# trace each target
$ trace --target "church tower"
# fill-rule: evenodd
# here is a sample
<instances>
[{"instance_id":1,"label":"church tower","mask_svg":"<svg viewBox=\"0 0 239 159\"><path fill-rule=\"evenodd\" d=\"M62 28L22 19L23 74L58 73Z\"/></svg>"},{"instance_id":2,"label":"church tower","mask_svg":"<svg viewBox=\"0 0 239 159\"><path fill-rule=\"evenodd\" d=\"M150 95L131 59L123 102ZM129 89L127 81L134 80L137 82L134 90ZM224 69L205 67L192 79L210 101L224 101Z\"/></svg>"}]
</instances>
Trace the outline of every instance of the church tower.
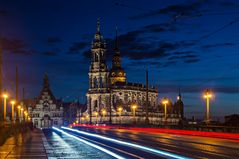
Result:
<instances>
[{"instance_id":1,"label":"church tower","mask_svg":"<svg viewBox=\"0 0 239 159\"><path fill-rule=\"evenodd\" d=\"M175 109L176 112L175 113L179 114L181 117L181 119L184 119L184 105L182 99L181 93L179 89L179 93L177 97L177 100L174 106L176 110Z\"/></svg>"},{"instance_id":2,"label":"church tower","mask_svg":"<svg viewBox=\"0 0 239 159\"><path fill-rule=\"evenodd\" d=\"M89 78L90 83L89 84L90 90L99 91L106 91L108 87L108 69L106 63L106 46L102 36L100 32L100 22L98 19L97 26L97 30L95 34L94 40L92 44L91 55L92 53L92 59L90 67Z\"/></svg>"},{"instance_id":3,"label":"church tower","mask_svg":"<svg viewBox=\"0 0 239 159\"><path fill-rule=\"evenodd\" d=\"M121 59L119 46L118 42L117 27L116 30L115 45L114 52L115 52L113 56L112 63L112 68L110 72L110 81L111 85L113 85L117 83L125 83L126 81L126 74L124 70L121 65Z\"/></svg>"},{"instance_id":4,"label":"church tower","mask_svg":"<svg viewBox=\"0 0 239 159\"><path fill-rule=\"evenodd\" d=\"M88 75L89 75L89 89L87 95L87 111L90 117L90 123L92 118L96 112L100 114L101 110L103 109L107 110L108 113L109 111L110 96L109 79L109 73L108 68L106 62L106 46L100 31L100 22L98 18L97 25L97 30L95 34L94 39L92 43L91 54L91 63Z\"/></svg>"}]
</instances>

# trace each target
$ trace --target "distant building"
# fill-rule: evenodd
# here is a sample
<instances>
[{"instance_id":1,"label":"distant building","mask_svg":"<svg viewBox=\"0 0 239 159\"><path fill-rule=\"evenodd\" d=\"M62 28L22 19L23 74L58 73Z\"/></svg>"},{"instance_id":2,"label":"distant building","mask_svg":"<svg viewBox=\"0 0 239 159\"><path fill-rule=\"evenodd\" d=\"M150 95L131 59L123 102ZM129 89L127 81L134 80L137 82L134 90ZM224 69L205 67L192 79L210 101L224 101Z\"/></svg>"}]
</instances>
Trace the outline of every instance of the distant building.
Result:
<instances>
[{"instance_id":1,"label":"distant building","mask_svg":"<svg viewBox=\"0 0 239 159\"><path fill-rule=\"evenodd\" d=\"M180 92L179 90L179 95L177 96L177 100L174 105L174 109L173 107L174 111L173 113L180 115L180 118L183 119L184 119L184 105L182 99L182 97Z\"/></svg>"},{"instance_id":2,"label":"distant building","mask_svg":"<svg viewBox=\"0 0 239 159\"><path fill-rule=\"evenodd\" d=\"M109 121L110 114L112 118L112 123L118 123L120 122L125 124L130 123L133 121L141 122L145 122L146 98L147 98L146 93L147 88L146 85L139 83L132 83L127 81L126 74L121 64L120 50L118 45L118 41L117 32L116 33L115 46L114 53L112 61L112 67L113 68L109 69L106 63L106 46L100 31L100 25L99 20L97 24L97 29L92 46L91 52L92 58L90 67L89 72L89 89L87 93L87 110L85 115L92 116L92 122L96 123L100 122L103 123ZM164 113L159 109L158 94L158 90L156 86L152 86L148 88L148 99L149 121L152 124L158 124L164 122ZM173 111L169 114L166 122L173 124L177 124L179 121L184 110L181 111L181 99L179 99L176 104L177 110L176 112ZM135 119L132 115L132 110L131 105L137 105ZM121 113L122 117L119 118L119 114L118 109L120 107L124 108ZM101 111L104 110L105 114Z\"/></svg>"},{"instance_id":3,"label":"distant building","mask_svg":"<svg viewBox=\"0 0 239 159\"><path fill-rule=\"evenodd\" d=\"M43 87L39 97L36 99L35 104L28 107L28 110L33 123L35 127L40 128L49 128L52 126L61 126L63 123L63 108L60 103L56 100L51 90L50 89L48 77L49 76L45 75L43 85Z\"/></svg>"},{"instance_id":4,"label":"distant building","mask_svg":"<svg viewBox=\"0 0 239 159\"><path fill-rule=\"evenodd\" d=\"M239 121L238 123L239 119L239 114L233 114L231 115L225 116L225 125L228 126L239 126Z\"/></svg>"},{"instance_id":5,"label":"distant building","mask_svg":"<svg viewBox=\"0 0 239 159\"><path fill-rule=\"evenodd\" d=\"M86 104L82 104L78 102L62 102L62 105L64 109L64 118L63 125L68 125L73 123L77 121L77 120L80 121L80 117L82 116L82 112L85 112L86 110Z\"/></svg>"}]
</instances>

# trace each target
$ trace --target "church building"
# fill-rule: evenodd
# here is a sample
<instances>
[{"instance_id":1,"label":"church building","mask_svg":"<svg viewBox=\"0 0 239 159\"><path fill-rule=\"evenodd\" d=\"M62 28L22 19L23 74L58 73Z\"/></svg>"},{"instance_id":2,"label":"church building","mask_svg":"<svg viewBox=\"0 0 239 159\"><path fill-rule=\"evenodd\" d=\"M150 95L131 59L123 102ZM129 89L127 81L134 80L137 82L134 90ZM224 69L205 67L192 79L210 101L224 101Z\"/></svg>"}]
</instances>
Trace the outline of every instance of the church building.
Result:
<instances>
[{"instance_id":1,"label":"church building","mask_svg":"<svg viewBox=\"0 0 239 159\"><path fill-rule=\"evenodd\" d=\"M97 25L97 30L95 34L94 39L91 50L91 58L92 56L89 72L89 89L86 95L87 97L87 111L85 112L85 116L90 117L91 122L96 123L107 123L110 119L110 122L115 123L122 123L126 124L131 122L136 121L140 123L145 121L146 109L146 104L148 112L149 120L150 124L158 123L163 121L163 112L160 112L158 98L158 88L154 86L146 86L145 84L128 82L127 80L126 73L121 63L121 59L120 50L118 42L117 29L116 31L115 46L113 54L112 63L112 67L108 68L106 61L106 45L100 30L100 23L98 20ZM179 121L179 115L172 113L168 121L176 123Z\"/></svg>"}]
</instances>

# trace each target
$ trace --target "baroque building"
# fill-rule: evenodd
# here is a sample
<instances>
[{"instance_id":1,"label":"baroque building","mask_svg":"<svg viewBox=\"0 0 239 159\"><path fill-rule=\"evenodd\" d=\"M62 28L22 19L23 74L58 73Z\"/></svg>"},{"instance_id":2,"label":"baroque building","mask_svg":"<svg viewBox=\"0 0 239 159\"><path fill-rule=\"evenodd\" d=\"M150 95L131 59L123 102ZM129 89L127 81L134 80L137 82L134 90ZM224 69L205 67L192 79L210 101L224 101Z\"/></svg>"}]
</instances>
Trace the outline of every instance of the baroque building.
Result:
<instances>
[{"instance_id":1,"label":"baroque building","mask_svg":"<svg viewBox=\"0 0 239 159\"><path fill-rule=\"evenodd\" d=\"M91 54L91 58L92 56L89 72L89 89L86 95L87 97L87 109L84 115L91 119L89 119L90 122L99 123L97 122L105 123L109 121L113 123L118 123L119 121L126 124L135 120L139 122L144 122L146 114L146 106L148 106L147 109L149 121L152 124L157 124L164 121L163 113L159 107L160 105L158 101L158 91L157 87L153 86L149 87L145 85L140 83L136 83L128 82L126 77L126 73L122 66L121 61L120 49L118 42L117 30L116 28L115 46L112 61L112 67L113 68L109 69L106 63L106 45L102 35L100 31L100 23L98 19L97 25L97 29L92 43ZM172 123L178 123L180 115L177 113L172 112L167 120ZM138 107L132 110L132 105L136 105ZM132 113L135 112L135 116L133 118ZM119 108L123 109L118 113ZM119 118L119 114L120 113L120 120Z\"/></svg>"},{"instance_id":2,"label":"baroque building","mask_svg":"<svg viewBox=\"0 0 239 159\"><path fill-rule=\"evenodd\" d=\"M63 107L61 106L60 105L55 98L50 88L49 84L49 80L47 75L44 76L43 87L41 91L40 96L36 99L35 104L28 107L28 111L32 120L33 125L38 128L50 128L53 126L61 126L63 123Z\"/></svg>"}]
</instances>

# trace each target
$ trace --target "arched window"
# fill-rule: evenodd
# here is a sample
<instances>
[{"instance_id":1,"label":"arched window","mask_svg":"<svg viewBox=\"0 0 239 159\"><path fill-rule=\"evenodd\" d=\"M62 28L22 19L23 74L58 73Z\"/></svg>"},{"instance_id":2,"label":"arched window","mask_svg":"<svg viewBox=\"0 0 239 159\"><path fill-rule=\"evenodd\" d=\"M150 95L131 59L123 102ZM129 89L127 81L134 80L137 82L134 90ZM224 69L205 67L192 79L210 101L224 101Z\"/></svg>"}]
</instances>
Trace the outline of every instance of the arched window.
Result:
<instances>
[{"instance_id":1,"label":"arched window","mask_svg":"<svg viewBox=\"0 0 239 159\"><path fill-rule=\"evenodd\" d=\"M97 88L98 86L97 78L95 76L94 78L94 88Z\"/></svg>"},{"instance_id":2,"label":"arched window","mask_svg":"<svg viewBox=\"0 0 239 159\"><path fill-rule=\"evenodd\" d=\"M98 101L96 99L94 102L94 111L97 111L98 107Z\"/></svg>"},{"instance_id":3,"label":"arched window","mask_svg":"<svg viewBox=\"0 0 239 159\"><path fill-rule=\"evenodd\" d=\"M99 62L99 54L97 53L95 53L95 62Z\"/></svg>"},{"instance_id":4,"label":"arched window","mask_svg":"<svg viewBox=\"0 0 239 159\"><path fill-rule=\"evenodd\" d=\"M104 78L100 77L100 82L99 80L100 88L103 88L104 84L103 86L103 79Z\"/></svg>"}]
</instances>

